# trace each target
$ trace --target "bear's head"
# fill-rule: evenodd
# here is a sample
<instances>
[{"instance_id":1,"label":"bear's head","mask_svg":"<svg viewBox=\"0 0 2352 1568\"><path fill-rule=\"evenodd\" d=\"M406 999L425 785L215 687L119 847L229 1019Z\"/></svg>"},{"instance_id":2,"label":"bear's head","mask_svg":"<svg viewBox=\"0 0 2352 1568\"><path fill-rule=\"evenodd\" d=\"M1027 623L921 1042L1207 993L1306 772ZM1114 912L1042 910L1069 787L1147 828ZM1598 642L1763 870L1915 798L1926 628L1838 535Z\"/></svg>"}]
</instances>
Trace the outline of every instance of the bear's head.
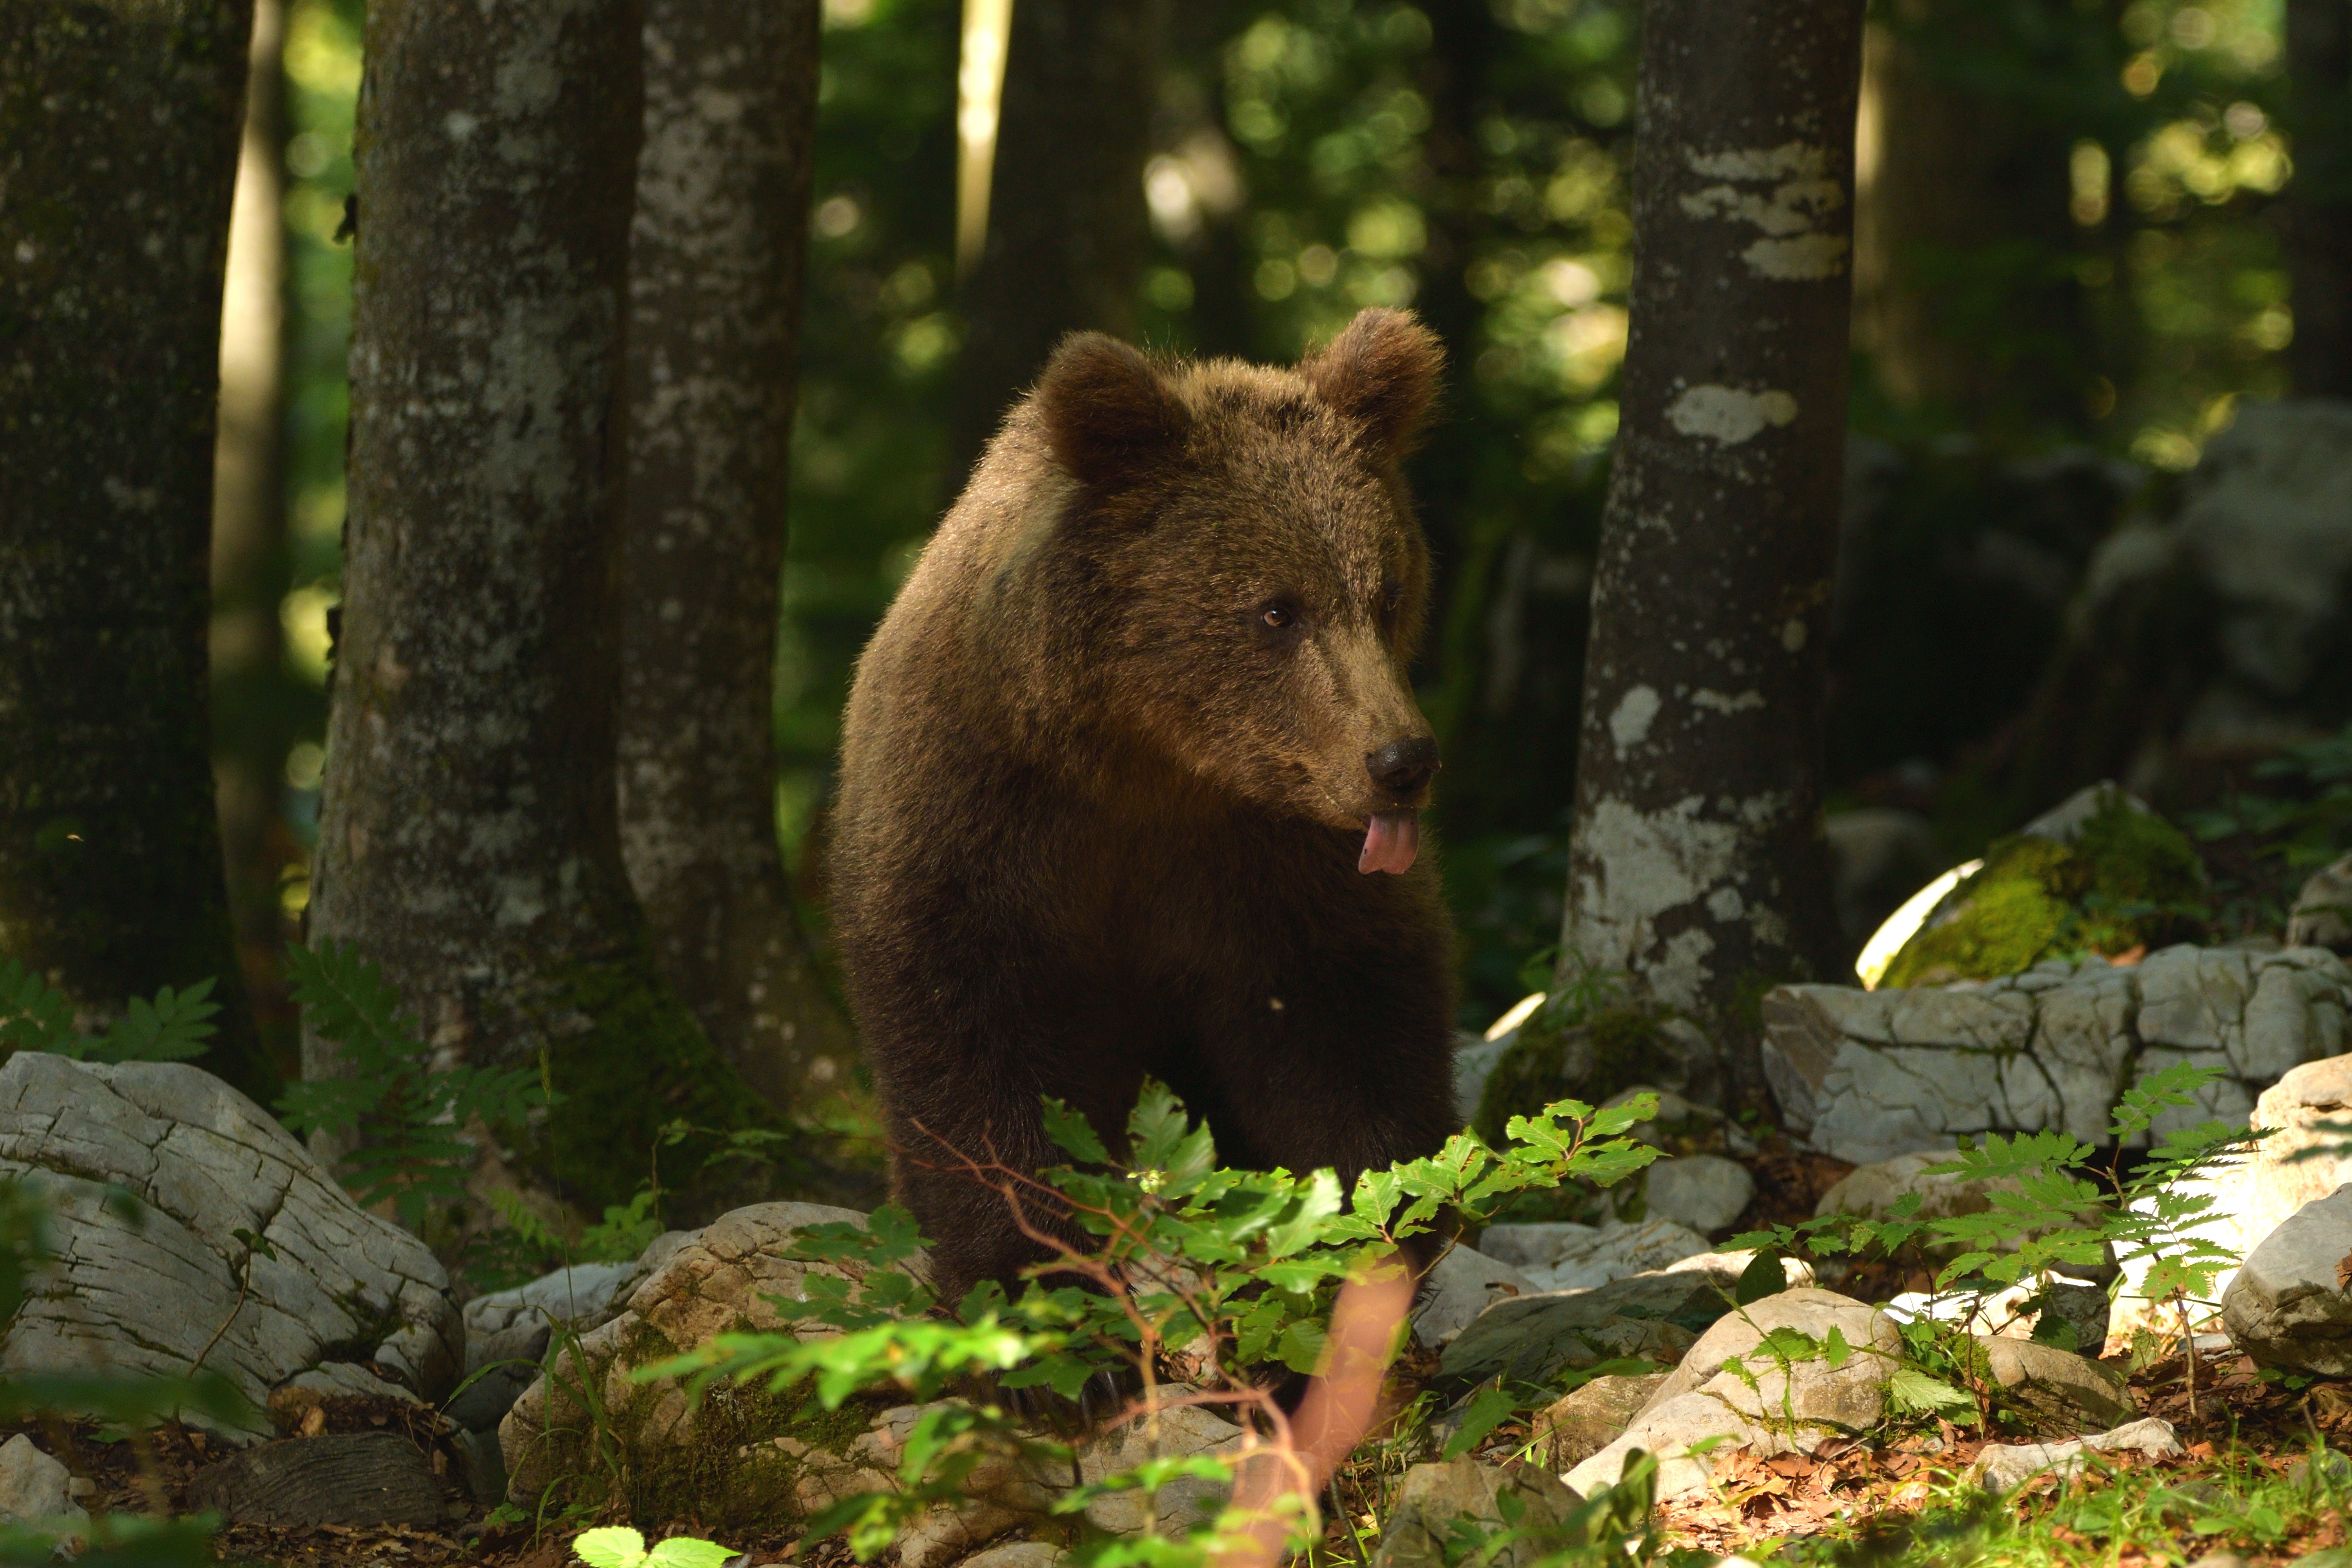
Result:
<instances>
[{"instance_id":1,"label":"bear's head","mask_svg":"<svg viewBox=\"0 0 2352 1568\"><path fill-rule=\"evenodd\" d=\"M1076 574L1071 599L1087 606L1086 647L1114 668L1121 713L1149 746L1218 788L1280 814L1364 834L1360 869L1403 872L1417 854L1418 817L1438 763L1436 743L1405 677L1425 616L1429 555L1398 468L1427 417L1443 364L1438 341L1407 313L1371 309L1295 368L1160 362L1099 333L1073 336L1059 347L1033 395L1048 451L1075 485L1055 529Z\"/></svg>"}]
</instances>

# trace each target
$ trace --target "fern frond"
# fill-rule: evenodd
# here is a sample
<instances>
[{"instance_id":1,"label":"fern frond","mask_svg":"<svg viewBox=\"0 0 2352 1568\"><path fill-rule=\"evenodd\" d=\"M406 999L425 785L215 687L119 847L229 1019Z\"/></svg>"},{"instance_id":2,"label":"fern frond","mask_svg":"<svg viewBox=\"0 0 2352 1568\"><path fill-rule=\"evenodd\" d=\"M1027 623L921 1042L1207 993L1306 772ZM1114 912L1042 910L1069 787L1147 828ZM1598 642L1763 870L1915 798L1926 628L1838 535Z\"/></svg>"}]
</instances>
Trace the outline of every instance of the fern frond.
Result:
<instances>
[{"instance_id":1,"label":"fern frond","mask_svg":"<svg viewBox=\"0 0 2352 1568\"><path fill-rule=\"evenodd\" d=\"M205 1043L218 1031L208 1020L221 1010L219 1005L208 1000L215 982L208 978L176 992L169 985L160 990L152 1003L134 996L103 1038L87 1043L86 1059L107 1063L186 1060L205 1054Z\"/></svg>"}]
</instances>

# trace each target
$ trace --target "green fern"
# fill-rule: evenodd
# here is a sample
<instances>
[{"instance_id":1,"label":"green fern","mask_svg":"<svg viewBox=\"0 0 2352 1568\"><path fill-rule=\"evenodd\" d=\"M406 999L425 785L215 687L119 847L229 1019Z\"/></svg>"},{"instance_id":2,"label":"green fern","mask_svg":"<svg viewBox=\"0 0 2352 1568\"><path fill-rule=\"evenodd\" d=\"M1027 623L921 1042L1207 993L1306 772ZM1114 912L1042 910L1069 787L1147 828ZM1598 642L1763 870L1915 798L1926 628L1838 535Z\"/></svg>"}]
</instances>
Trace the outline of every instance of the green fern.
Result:
<instances>
[{"instance_id":1,"label":"green fern","mask_svg":"<svg viewBox=\"0 0 2352 1568\"><path fill-rule=\"evenodd\" d=\"M164 986L152 1002L135 996L102 1037L87 1037L75 1028L71 998L14 959L0 961L0 1054L28 1050L100 1063L187 1060L202 1055L217 1028L209 1021L221 1008L209 999L215 982L209 978L181 989Z\"/></svg>"},{"instance_id":2,"label":"green fern","mask_svg":"<svg viewBox=\"0 0 2352 1568\"><path fill-rule=\"evenodd\" d=\"M478 1119L494 1131L519 1127L530 1111L554 1100L530 1070L434 1066L415 1020L399 1013L399 995L378 965L363 961L353 944L328 941L315 950L297 944L288 949L288 971L311 1031L338 1047L349 1075L290 1084L277 1106L285 1126L299 1134L320 1132L352 1142L338 1174L345 1186L364 1205L390 1200L404 1224L418 1229L434 1204L461 1204L476 1150L461 1134Z\"/></svg>"}]
</instances>

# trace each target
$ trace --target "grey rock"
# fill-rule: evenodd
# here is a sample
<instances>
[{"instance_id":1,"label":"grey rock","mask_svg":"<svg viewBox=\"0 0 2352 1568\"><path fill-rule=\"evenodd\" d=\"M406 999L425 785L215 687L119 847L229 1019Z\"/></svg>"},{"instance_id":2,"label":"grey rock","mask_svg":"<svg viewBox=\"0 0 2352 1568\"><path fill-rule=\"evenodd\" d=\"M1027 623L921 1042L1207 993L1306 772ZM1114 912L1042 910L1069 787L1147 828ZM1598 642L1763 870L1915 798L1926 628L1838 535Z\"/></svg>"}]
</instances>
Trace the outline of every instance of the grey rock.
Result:
<instances>
[{"instance_id":1,"label":"grey rock","mask_svg":"<svg viewBox=\"0 0 2352 1568\"><path fill-rule=\"evenodd\" d=\"M1979 1182L1956 1174L1927 1174L1931 1168L1957 1158L1957 1148L1948 1146L1859 1166L1825 1192L1816 1205L1816 1215L1846 1215L1874 1220L1890 1218L1896 1202L1915 1194L1920 1201L1914 1216L1922 1220L1982 1213L1991 1207L1991 1192L2016 1189L2015 1181Z\"/></svg>"},{"instance_id":2,"label":"grey rock","mask_svg":"<svg viewBox=\"0 0 2352 1568\"><path fill-rule=\"evenodd\" d=\"M459 1427L449 1435L448 1443L459 1460L460 1477L469 1496L480 1506L494 1507L505 1500L508 1479L496 1432Z\"/></svg>"},{"instance_id":3,"label":"grey rock","mask_svg":"<svg viewBox=\"0 0 2352 1568\"><path fill-rule=\"evenodd\" d=\"M0 1353L0 1373L108 1371L179 1375L197 1361L228 1377L253 1406L247 1424L231 1430L191 1415L233 1442L268 1436L263 1411L270 1391L330 1356L352 1360L353 1347L426 1400L438 1400L456 1382L462 1361L462 1323L444 1270L419 1239L361 1208L278 1122L236 1089L200 1069L179 1063L83 1064L51 1055L20 1051L0 1066L0 1173L20 1176L52 1206L61 1255L37 1279ZM134 1224L109 1197L118 1188L134 1194L143 1211ZM248 1249L238 1229L264 1237L275 1257Z\"/></svg>"},{"instance_id":4,"label":"grey rock","mask_svg":"<svg viewBox=\"0 0 2352 1568\"><path fill-rule=\"evenodd\" d=\"M1053 1568L1066 1555L1060 1548L1043 1542L1022 1541L1003 1543L990 1547L964 1560L961 1568Z\"/></svg>"},{"instance_id":5,"label":"grey rock","mask_svg":"<svg viewBox=\"0 0 2352 1568\"><path fill-rule=\"evenodd\" d=\"M1496 1300L1534 1293L1538 1288L1519 1269L1484 1252L1458 1245L1449 1248L1425 1278L1411 1316L1415 1338L1423 1347L1443 1348Z\"/></svg>"},{"instance_id":6,"label":"grey rock","mask_svg":"<svg viewBox=\"0 0 2352 1568\"><path fill-rule=\"evenodd\" d=\"M2352 856L2347 856L2313 874L2299 891L2290 913L2286 932L2287 946L2323 948L2341 953L2352 952Z\"/></svg>"},{"instance_id":7,"label":"grey rock","mask_svg":"<svg viewBox=\"0 0 2352 1568\"><path fill-rule=\"evenodd\" d=\"M1550 1291L1597 1287L1643 1273L1667 1268L1683 1260L1706 1255L1713 1249L1704 1236L1662 1215L1629 1224L1612 1223L1595 1229L1591 1236L1561 1246L1549 1267L1526 1270L1537 1289Z\"/></svg>"},{"instance_id":8,"label":"grey rock","mask_svg":"<svg viewBox=\"0 0 2352 1568\"><path fill-rule=\"evenodd\" d=\"M694 1233L671 1230L656 1238L635 1261L576 1264L525 1284L480 1297L466 1305L467 1380L444 1412L459 1426L479 1430L492 1429L534 1380L557 1331L583 1335L620 1314L633 1291L692 1237Z\"/></svg>"},{"instance_id":9,"label":"grey rock","mask_svg":"<svg viewBox=\"0 0 2352 1568\"><path fill-rule=\"evenodd\" d=\"M1993 1379L2045 1420L2063 1425L2107 1426L2124 1420L2137 1412L2128 1386L2121 1376L2077 1353L2023 1338L1979 1336L1977 1341Z\"/></svg>"},{"instance_id":10,"label":"grey rock","mask_svg":"<svg viewBox=\"0 0 2352 1568\"><path fill-rule=\"evenodd\" d=\"M1598 1451L1620 1436L1668 1377L1665 1373L1639 1375L1609 1375L1594 1378L1544 1409L1529 1424L1536 1449L1552 1471L1565 1471Z\"/></svg>"},{"instance_id":11,"label":"grey rock","mask_svg":"<svg viewBox=\"0 0 2352 1568\"><path fill-rule=\"evenodd\" d=\"M1753 1259L1751 1253L1707 1253L1681 1260L1665 1269L1646 1272L1592 1288L1545 1292L1495 1304L1446 1348L1440 1363L1440 1377L1456 1384L1474 1384L1499 1374L1519 1381L1544 1382L1559 1370L1580 1370L1607 1359L1639 1357L1664 1364L1678 1361L1702 1331L1727 1310L1727 1297ZM1811 1285L1811 1272L1801 1264L1783 1264L1792 1286Z\"/></svg>"},{"instance_id":12,"label":"grey rock","mask_svg":"<svg viewBox=\"0 0 2352 1568\"><path fill-rule=\"evenodd\" d=\"M1514 1538L1486 1559L1496 1568L1527 1568L1567 1544L1559 1532L1581 1500L1549 1472L1526 1465L1492 1468L1465 1458L1449 1462L1416 1465L1405 1474L1392 1510L1384 1524L1373 1568L1445 1568L1452 1557L1447 1549L1458 1521L1466 1521L1488 1533L1499 1533L1507 1528L1499 1497L1515 1493L1522 1506L1511 1529Z\"/></svg>"},{"instance_id":13,"label":"grey rock","mask_svg":"<svg viewBox=\"0 0 2352 1568\"><path fill-rule=\"evenodd\" d=\"M1744 1212L1754 1193L1754 1181L1743 1164L1720 1156L1701 1154L1657 1161L1646 1171L1644 1194L1649 1214L1686 1226L1691 1231L1703 1234L1727 1228Z\"/></svg>"},{"instance_id":14,"label":"grey rock","mask_svg":"<svg viewBox=\"0 0 2352 1568\"><path fill-rule=\"evenodd\" d=\"M88 1513L73 1500L73 1479L65 1465L36 1446L28 1436L19 1432L0 1447L0 1520L71 1531L88 1526Z\"/></svg>"},{"instance_id":15,"label":"grey rock","mask_svg":"<svg viewBox=\"0 0 2352 1568\"><path fill-rule=\"evenodd\" d=\"M1597 1227L1570 1221L1505 1224L1487 1226L1480 1235L1477 1249L1488 1257L1523 1269L1549 1269L1559 1262L1563 1255L1590 1242L1598 1234Z\"/></svg>"},{"instance_id":16,"label":"grey rock","mask_svg":"<svg viewBox=\"0 0 2352 1568\"><path fill-rule=\"evenodd\" d=\"M1870 1306L1823 1289L1798 1289L1763 1299L1717 1321L1692 1348L1619 1436L1566 1473L1567 1485L1586 1495L1619 1476L1627 1454L1636 1448L1658 1456L1657 1494L1662 1500L1700 1489L1708 1482L1709 1466L1686 1453L1691 1445L1714 1437L1762 1455L1812 1451L1833 1437L1853 1436L1875 1426L1884 1417L1886 1384L1902 1344L1895 1320ZM1781 1366L1758 1352L1766 1335L1786 1327L1824 1342L1835 1328L1853 1352L1834 1368L1822 1357ZM1738 1359L1745 1372L1727 1369Z\"/></svg>"},{"instance_id":17,"label":"grey rock","mask_svg":"<svg viewBox=\"0 0 2352 1568\"><path fill-rule=\"evenodd\" d=\"M2222 1295L2223 1316L2233 1342L2257 1363L2334 1378L2352 1373L2352 1298L2339 1271L2352 1254L2352 1184L2306 1206L2284 1222L2254 1248Z\"/></svg>"},{"instance_id":18,"label":"grey rock","mask_svg":"<svg viewBox=\"0 0 2352 1568\"><path fill-rule=\"evenodd\" d=\"M2018 1445L1986 1445L1970 1468L1969 1476L1989 1491L2008 1492L2042 1472L2055 1470L2061 1477L2070 1477L2085 1467L2090 1454L2133 1451L2153 1458L2173 1457L2183 1453L2170 1424L2159 1418L2146 1417L2109 1431L2063 1442Z\"/></svg>"},{"instance_id":19,"label":"grey rock","mask_svg":"<svg viewBox=\"0 0 2352 1568\"><path fill-rule=\"evenodd\" d=\"M2267 952L2179 945L2120 970L2094 958L2076 967L2058 963L1989 982L1874 993L1814 984L1780 987L1764 998L1764 1068L1788 1126L1813 1149L1864 1166L1950 1147L1956 1136L2057 1129L2092 1144L2105 1139L2115 1103L2131 1084L2176 1062L2197 1062L2218 1070L2199 1105L2168 1110L2157 1119L2157 1135L2213 1117L2244 1120L2259 1094L2296 1067L2342 1051L2352 973L2336 955L2309 948Z\"/></svg>"},{"instance_id":20,"label":"grey rock","mask_svg":"<svg viewBox=\"0 0 2352 1568\"><path fill-rule=\"evenodd\" d=\"M1475 1114L1492 1070L1517 1038L1516 1028L1489 1040L1462 1032L1455 1036L1454 1071L1454 1103L1465 1121Z\"/></svg>"},{"instance_id":21,"label":"grey rock","mask_svg":"<svg viewBox=\"0 0 2352 1568\"><path fill-rule=\"evenodd\" d=\"M402 1384L381 1378L364 1367L351 1363L326 1363L293 1376L273 1392L272 1404L281 1403L289 1392L300 1398L302 1403L313 1404L326 1398L384 1399L417 1406L423 1404L413 1392Z\"/></svg>"}]
</instances>

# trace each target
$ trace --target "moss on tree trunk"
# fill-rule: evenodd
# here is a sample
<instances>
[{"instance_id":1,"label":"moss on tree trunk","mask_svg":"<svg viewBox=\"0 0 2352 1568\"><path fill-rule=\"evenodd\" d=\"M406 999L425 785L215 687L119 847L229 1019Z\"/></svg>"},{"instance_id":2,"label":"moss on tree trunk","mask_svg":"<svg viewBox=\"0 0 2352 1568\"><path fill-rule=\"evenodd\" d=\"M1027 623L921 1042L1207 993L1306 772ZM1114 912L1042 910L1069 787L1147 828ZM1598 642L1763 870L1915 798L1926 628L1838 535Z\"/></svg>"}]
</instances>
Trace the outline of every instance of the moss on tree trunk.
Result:
<instances>
[{"instance_id":1,"label":"moss on tree trunk","mask_svg":"<svg viewBox=\"0 0 2352 1568\"><path fill-rule=\"evenodd\" d=\"M622 865L614 787L627 248L641 113L639 6L632 0L484 8L436 0L374 0L368 14L357 152L360 224L355 271L350 511L311 934L349 940L384 967L438 1052L483 1063L545 1063L565 1100L521 1158L567 1196L592 1206L624 1201L646 1175L656 1128L674 1118L720 1129L764 1121L762 1106L662 983ZM305 1071L334 1072L332 1047L310 1039Z\"/></svg>"},{"instance_id":2,"label":"moss on tree trunk","mask_svg":"<svg viewBox=\"0 0 2352 1568\"><path fill-rule=\"evenodd\" d=\"M621 835L627 865L665 974L718 1047L779 1110L803 1104L845 1077L852 1040L799 931L774 830L773 679L818 68L819 0L646 0L646 131L631 246L628 505L623 579L624 653L618 737Z\"/></svg>"},{"instance_id":3,"label":"moss on tree trunk","mask_svg":"<svg viewBox=\"0 0 2352 1568\"><path fill-rule=\"evenodd\" d=\"M219 1032L201 1064L266 1101L278 1081L254 1033L231 938L215 801L207 683L208 560L223 268L243 105L251 0L85 0L0 8L0 950L60 984L94 1022L113 1016L128 996L215 977Z\"/></svg>"},{"instance_id":4,"label":"moss on tree trunk","mask_svg":"<svg viewBox=\"0 0 2352 1568\"><path fill-rule=\"evenodd\" d=\"M1705 1019L1723 1039L1735 1084L1761 1089L1756 1042L1742 1016L1768 981L1826 973L1837 943L1821 827L1824 647L1845 438L1853 142L1860 55L1861 0L1795 7L1761 0L1654 0L1644 11L1633 179L1636 265L1617 440L1593 592L1562 945L1632 975L1655 999Z\"/></svg>"}]
</instances>

